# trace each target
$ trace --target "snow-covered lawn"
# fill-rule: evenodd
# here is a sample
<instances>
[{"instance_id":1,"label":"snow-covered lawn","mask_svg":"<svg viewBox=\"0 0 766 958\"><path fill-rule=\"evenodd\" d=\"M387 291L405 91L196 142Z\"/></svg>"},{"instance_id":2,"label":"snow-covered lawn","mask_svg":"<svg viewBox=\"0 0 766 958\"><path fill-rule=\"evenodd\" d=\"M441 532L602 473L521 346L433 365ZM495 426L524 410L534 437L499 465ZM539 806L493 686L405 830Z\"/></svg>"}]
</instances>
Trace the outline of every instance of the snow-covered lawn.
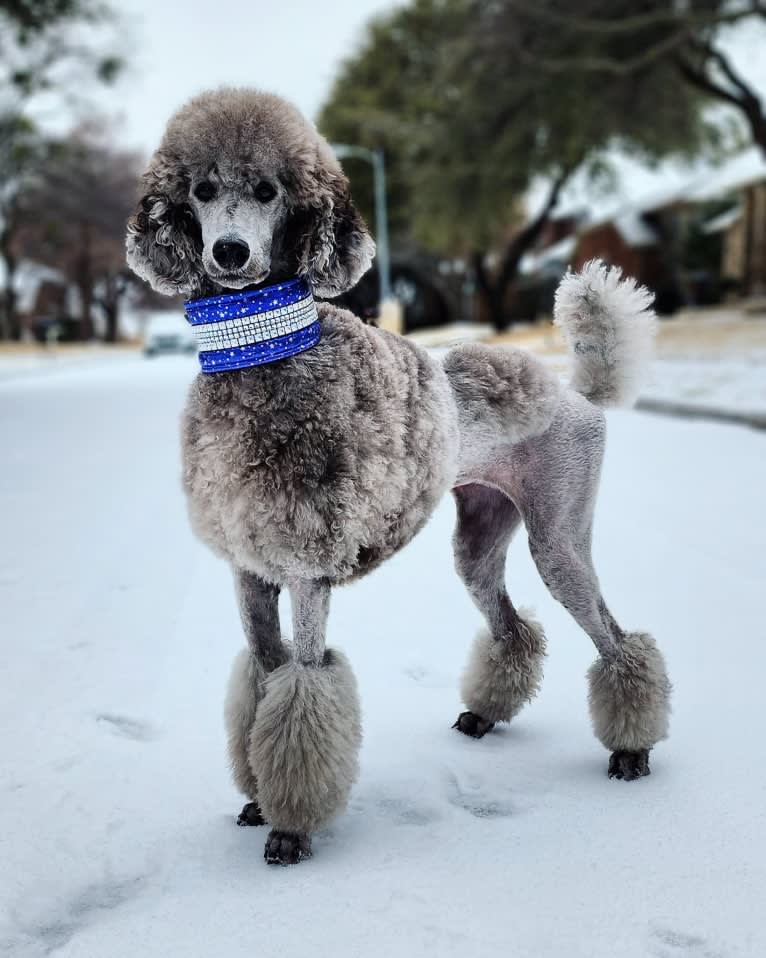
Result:
<instances>
[{"instance_id":1,"label":"snow-covered lawn","mask_svg":"<svg viewBox=\"0 0 766 958\"><path fill-rule=\"evenodd\" d=\"M642 393L642 399L682 404L689 407L759 416L766 416L766 361L750 361L744 358L718 361L708 360L658 360L654 363L650 377Z\"/></svg>"},{"instance_id":2,"label":"snow-covered lawn","mask_svg":"<svg viewBox=\"0 0 766 958\"><path fill-rule=\"evenodd\" d=\"M221 705L229 664L242 642L228 569L191 538L180 491L177 422L192 360L123 358L0 383L0 525L0 722L3 756L0 790L0 953L19 958L289 958L306 955L339 958L528 958L759 958L766 953L766 764L763 760L766 635L764 630L766 435L742 428L627 413L609 414L610 437L596 524L595 554L607 600L626 627L651 629L665 652L676 689L672 737L653 752L652 777L628 784L606 779L607 754L589 731L584 673L595 655L589 641L541 586L521 535L511 549L507 578L513 598L536 608L550 638L546 680L540 697L512 724L474 742L450 730L460 707L456 682L479 618L453 571L449 543L454 509L447 499L418 539L377 574L334 595L329 638L348 652L359 679L366 723L361 775L348 812L314 840L314 859L290 869L268 868L261 859L266 829L235 827L241 801L227 775Z\"/></svg>"},{"instance_id":3,"label":"snow-covered lawn","mask_svg":"<svg viewBox=\"0 0 766 958\"><path fill-rule=\"evenodd\" d=\"M766 414L766 319L762 316L748 316L732 309L719 308L686 313L659 322L658 355L642 393L642 398L679 403L689 406L746 414Z\"/></svg>"}]
</instances>

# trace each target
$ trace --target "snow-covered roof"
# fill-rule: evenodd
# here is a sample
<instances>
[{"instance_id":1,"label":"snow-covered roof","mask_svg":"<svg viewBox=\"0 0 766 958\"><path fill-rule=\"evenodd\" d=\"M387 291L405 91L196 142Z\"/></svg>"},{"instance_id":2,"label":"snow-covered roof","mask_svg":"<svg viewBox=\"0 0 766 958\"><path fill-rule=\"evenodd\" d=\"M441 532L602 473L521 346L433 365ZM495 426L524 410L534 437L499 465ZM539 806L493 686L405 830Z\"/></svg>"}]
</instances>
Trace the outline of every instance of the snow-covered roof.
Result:
<instances>
[{"instance_id":1,"label":"snow-covered roof","mask_svg":"<svg viewBox=\"0 0 766 958\"><path fill-rule=\"evenodd\" d=\"M604 215L583 223L578 231L579 235L609 224L613 225L626 245L630 247L643 247L655 245L659 239L652 227L643 219L642 212L658 208L653 206L643 207L642 203L634 206L626 206L621 210L609 215Z\"/></svg>"},{"instance_id":2,"label":"snow-covered roof","mask_svg":"<svg viewBox=\"0 0 766 958\"><path fill-rule=\"evenodd\" d=\"M592 207L592 217L581 223L578 232L583 233L608 223L612 223L628 246L637 247L655 245L658 236L641 214L663 209L677 204L700 203L733 193L749 185L766 179L766 159L757 147L752 147L724 161L718 168L708 165L703 168L688 169L684 177L669 168L666 180L659 178L648 188L625 201L614 201L609 205ZM708 223L706 231L711 232L728 228L736 219L736 212L730 210ZM630 195L631 178L622 184ZM564 215L560 209L558 216Z\"/></svg>"},{"instance_id":3,"label":"snow-covered roof","mask_svg":"<svg viewBox=\"0 0 766 958\"><path fill-rule=\"evenodd\" d=\"M734 192L757 182L766 180L766 158L758 147L753 146L728 160L721 167L712 170L699 181L697 187L689 191L689 198L699 202Z\"/></svg>"},{"instance_id":4,"label":"snow-covered roof","mask_svg":"<svg viewBox=\"0 0 766 958\"><path fill-rule=\"evenodd\" d=\"M579 228L581 232L606 223L620 221L622 230L639 241L637 245L649 241L644 227L636 224L636 217L642 213L663 209L677 204L703 202L735 192L755 182L766 180L766 160L759 148L752 146L716 165L707 159L690 163L669 160L653 168L648 168L629 156L617 154L609 158L615 167L616 187L610 190L596 189L583 173L576 175L565 191L555 213L556 220L574 216L583 219ZM530 193L529 208L536 213L549 187L542 179ZM584 209L588 215L582 218Z\"/></svg>"},{"instance_id":5,"label":"snow-covered roof","mask_svg":"<svg viewBox=\"0 0 766 958\"><path fill-rule=\"evenodd\" d=\"M29 312L34 306L35 301L41 282L49 281L64 285L69 285L61 272L32 260L24 259L19 262L14 277L14 286L17 296L17 308L20 313ZM4 286L6 278L6 269L5 262L0 258L0 286Z\"/></svg>"},{"instance_id":6,"label":"snow-covered roof","mask_svg":"<svg viewBox=\"0 0 766 958\"><path fill-rule=\"evenodd\" d=\"M670 207L688 200L690 190L694 188L692 184L696 183L696 177L681 183L666 183L640 194L630 205L631 212L637 213L652 212Z\"/></svg>"},{"instance_id":7,"label":"snow-covered roof","mask_svg":"<svg viewBox=\"0 0 766 958\"><path fill-rule=\"evenodd\" d=\"M576 235L570 235L537 252L528 253L523 256L519 264L519 271L523 274L529 274L534 273L555 262L568 264L576 246Z\"/></svg>"},{"instance_id":8,"label":"snow-covered roof","mask_svg":"<svg viewBox=\"0 0 766 958\"><path fill-rule=\"evenodd\" d=\"M642 218L641 213L637 208L625 212L614 218L613 223L625 244L630 247L645 247L655 245L658 240L657 234L646 221Z\"/></svg>"},{"instance_id":9,"label":"snow-covered roof","mask_svg":"<svg viewBox=\"0 0 766 958\"><path fill-rule=\"evenodd\" d=\"M741 219L742 215L742 207L736 206L731 209L724 212L712 218L703 225L702 232L706 234L713 234L724 231L728 229Z\"/></svg>"}]
</instances>

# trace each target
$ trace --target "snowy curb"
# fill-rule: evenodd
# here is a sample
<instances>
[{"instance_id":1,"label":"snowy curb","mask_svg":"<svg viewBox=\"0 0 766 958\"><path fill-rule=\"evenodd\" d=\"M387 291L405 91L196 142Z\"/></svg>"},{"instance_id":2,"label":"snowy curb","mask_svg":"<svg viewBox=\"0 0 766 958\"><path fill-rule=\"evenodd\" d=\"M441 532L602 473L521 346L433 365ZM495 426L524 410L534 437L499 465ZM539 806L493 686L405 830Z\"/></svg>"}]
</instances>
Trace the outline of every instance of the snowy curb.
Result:
<instances>
[{"instance_id":1,"label":"snowy curb","mask_svg":"<svg viewBox=\"0 0 766 958\"><path fill-rule=\"evenodd\" d=\"M640 398L636 403L635 408L642 411L684 418L705 420L745 426L760 430L766 430L766 413L730 410L707 406L652 398Z\"/></svg>"}]
</instances>

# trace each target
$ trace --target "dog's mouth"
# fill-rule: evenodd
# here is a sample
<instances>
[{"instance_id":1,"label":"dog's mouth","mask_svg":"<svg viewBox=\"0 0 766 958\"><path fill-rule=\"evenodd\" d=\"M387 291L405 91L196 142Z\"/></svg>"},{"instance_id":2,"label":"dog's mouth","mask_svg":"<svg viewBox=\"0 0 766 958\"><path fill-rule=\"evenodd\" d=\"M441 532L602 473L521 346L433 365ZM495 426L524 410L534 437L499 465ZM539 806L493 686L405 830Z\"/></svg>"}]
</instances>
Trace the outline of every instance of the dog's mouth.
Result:
<instances>
[{"instance_id":1,"label":"dog's mouth","mask_svg":"<svg viewBox=\"0 0 766 958\"><path fill-rule=\"evenodd\" d=\"M237 292L249 291L257 289L265 283L269 276L270 271L266 270L260 274L253 276L236 272L232 273L220 273L208 272L209 279L224 291L239 291Z\"/></svg>"}]
</instances>

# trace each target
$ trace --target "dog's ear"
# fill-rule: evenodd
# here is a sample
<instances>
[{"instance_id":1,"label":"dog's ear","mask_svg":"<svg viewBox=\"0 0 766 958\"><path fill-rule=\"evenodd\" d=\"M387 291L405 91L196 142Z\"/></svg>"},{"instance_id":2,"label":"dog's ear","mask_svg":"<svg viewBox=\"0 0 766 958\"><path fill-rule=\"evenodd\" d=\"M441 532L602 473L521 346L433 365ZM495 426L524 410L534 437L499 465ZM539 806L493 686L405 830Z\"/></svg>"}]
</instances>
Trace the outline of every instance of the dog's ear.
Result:
<instances>
[{"instance_id":1,"label":"dog's ear","mask_svg":"<svg viewBox=\"0 0 766 958\"><path fill-rule=\"evenodd\" d=\"M159 149L153 156L148 169L142 179L143 194L134 213L129 220L126 245L128 266L139 276L148 281L157 292L168 295L192 295L198 290L203 276L201 231L193 212L187 201L189 180L188 174L173 157Z\"/></svg>"},{"instance_id":2,"label":"dog's ear","mask_svg":"<svg viewBox=\"0 0 766 958\"><path fill-rule=\"evenodd\" d=\"M303 226L302 249L298 271L307 277L317 295L329 298L335 297L352 288L370 267L375 253L375 245L363 219L353 204L347 179L339 169L325 172L305 206L296 213Z\"/></svg>"}]
</instances>

